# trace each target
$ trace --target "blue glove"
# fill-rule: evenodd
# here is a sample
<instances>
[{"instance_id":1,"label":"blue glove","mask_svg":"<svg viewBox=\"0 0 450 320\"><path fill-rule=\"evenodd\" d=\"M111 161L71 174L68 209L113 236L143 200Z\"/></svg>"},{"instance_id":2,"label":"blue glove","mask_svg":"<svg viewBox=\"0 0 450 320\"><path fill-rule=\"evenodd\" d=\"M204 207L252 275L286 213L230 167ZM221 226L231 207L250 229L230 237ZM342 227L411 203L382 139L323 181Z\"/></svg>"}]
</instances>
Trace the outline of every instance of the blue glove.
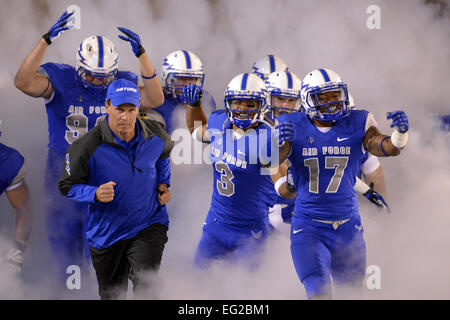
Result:
<instances>
[{"instance_id":1,"label":"blue glove","mask_svg":"<svg viewBox=\"0 0 450 320\"><path fill-rule=\"evenodd\" d=\"M395 129L401 133L404 133L408 131L409 127L408 118L404 111L399 110L397 111L387 113L387 119L392 119L392 123L389 127L395 127Z\"/></svg>"},{"instance_id":2,"label":"blue glove","mask_svg":"<svg viewBox=\"0 0 450 320\"><path fill-rule=\"evenodd\" d=\"M183 97L187 104L188 104L193 107L199 107L201 104L201 99L203 95L201 87L197 85L193 84L186 85L188 86L183 87Z\"/></svg>"},{"instance_id":3,"label":"blue glove","mask_svg":"<svg viewBox=\"0 0 450 320\"><path fill-rule=\"evenodd\" d=\"M387 204L382 196L375 191L373 190L374 184L375 183L371 183L369 187L371 188L363 194L367 199L378 207L381 208L385 207L388 211L390 214L390 210Z\"/></svg>"},{"instance_id":4,"label":"blue glove","mask_svg":"<svg viewBox=\"0 0 450 320\"><path fill-rule=\"evenodd\" d=\"M52 42L52 39L54 39L58 37L64 31L73 28L73 26L66 26L67 22L72 19L68 19L73 15L74 12L67 13L69 12L65 11L58 20L50 29L47 33L42 36L49 46Z\"/></svg>"},{"instance_id":5,"label":"blue glove","mask_svg":"<svg viewBox=\"0 0 450 320\"><path fill-rule=\"evenodd\" d=\"M122 27L118 27L118 30L125 34L127 37L120 35L118 37L123 40L128 41L131 45L133 51L137 58L145 52L145 49L142 47L140 39L138 35L130 30Z\"/></svg>"},{"instance_id":6,"label":"blue glove","mask_svg":"<svg viewBox=\"0 0 450 320\"><path fill-rule=\"evenodd\" d=\"M280 122L275 128L275 135L278 139L278 142L280 146L284 144L285 141L291 141L295 138L296 132L296 131L295 127L293 123L289 121L285 121L287 122Z\"/></svg>"}]
</instances>

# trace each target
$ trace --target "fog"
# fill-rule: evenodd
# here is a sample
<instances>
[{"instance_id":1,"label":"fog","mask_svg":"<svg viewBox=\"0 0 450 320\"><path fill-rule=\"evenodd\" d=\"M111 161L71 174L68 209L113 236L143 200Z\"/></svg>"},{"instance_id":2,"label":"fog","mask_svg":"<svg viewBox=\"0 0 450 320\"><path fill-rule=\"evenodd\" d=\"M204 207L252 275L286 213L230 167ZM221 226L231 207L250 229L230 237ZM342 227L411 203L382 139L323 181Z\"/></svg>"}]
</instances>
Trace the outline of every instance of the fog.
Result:
<instances>
[{"instance_id":1,"label":"fog","mask_svg":"<svg viewBox=\"0 0 450 320\"><path fill-rule=\"evenodd\" d=\"M138 33L153 65L160 71L163 58L176 49L187 49L197 54L203 63L206 74L204 87L213 95L219 108L223 106L223 93L228 82L237 74L251 71L252 63L267 54L281 56L301 79L309 71L321 67L329 68L339 73L347 84L358 108L365 108L373 113L382 132L388 134L392 132L389 121L385 119L386 112L400 109L406 112L410 120L409 144L399 157L381 159L387 183L388 201L393 213L380 212L364 199L360 197L360 211L363 221L367 251L367 265L377 265L381 271L381 288L357 293L350 291L335 292L338 299L450 299L450 220L447 197L450 191L450 135L440 130L436 115L450 114L450 107L447 97L450 68L450 14L435 4L426 4L422 0L384 1L227 0L115 1L0 0L0 35L3 43L0 64L0 118L1 142L19 150L26 159L27 173L26 180L30 189L34 214L34 224L25 257L25 264L22 277L12 278L0 268L0 299L54 299L72 297L55 293L51 255L46 236L43 183L48 135L45 108L42 100L28 97L14 87L14 77L22 61L69 5L76 4L81 8L81 29L67 31L50 46L43 62L57 62L75 65L75 52L81 41L92 34L103 35L114 41L118 49L120 69L139 73L138 64L128 43L117 38L117 26L124 26ZM209 206L212 189L212 168L206 164L190 165L172 166L172 200L168 206L170 227L160 271L162 282L161 299L306 299L305 291L294 270L287 235L278 234L270 237L260 268L254 271L222 262L216 264L206 273L192 268L193 258ZM3 194L0 199L0 253L7 251L13 234L14 212ZM83 274L83 285L74 298L97 299L95 276ZM368 29L366 8L374 4L379 6L381 29Z\"/></svg>"}]
</instances>

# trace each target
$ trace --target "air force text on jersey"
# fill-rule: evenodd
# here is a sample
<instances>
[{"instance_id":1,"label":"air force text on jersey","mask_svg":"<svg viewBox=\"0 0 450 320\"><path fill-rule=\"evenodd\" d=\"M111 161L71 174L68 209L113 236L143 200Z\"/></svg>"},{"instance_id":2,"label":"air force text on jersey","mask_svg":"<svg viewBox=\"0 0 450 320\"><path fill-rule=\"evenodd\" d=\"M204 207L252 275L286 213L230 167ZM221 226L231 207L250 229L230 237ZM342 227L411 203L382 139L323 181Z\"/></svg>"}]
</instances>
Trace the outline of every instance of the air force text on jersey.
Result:
<instances>
[{"instance_id":1,"label":"air force text on jersey","mask_svg":"<svg viewBox=\"0 0 450 320\"><path fill-rule=\"evenodd\" d=\"M268 167L278 165L279 159L279 145L273 131L269 128L250 129L245 131L236 131L230 128L225 130L209 129L207 131L210 138L210 144L205 146L200 142L192 138L188 130L179 128L172 133L172 141L176 142L171 154L171 158L174 164L206 164L210 165L214 162L221 161L239 168L246 169L249 164L263 164ZM269 174L269 170L262 169L261 174Z\"/></svg>"}]
</instances>

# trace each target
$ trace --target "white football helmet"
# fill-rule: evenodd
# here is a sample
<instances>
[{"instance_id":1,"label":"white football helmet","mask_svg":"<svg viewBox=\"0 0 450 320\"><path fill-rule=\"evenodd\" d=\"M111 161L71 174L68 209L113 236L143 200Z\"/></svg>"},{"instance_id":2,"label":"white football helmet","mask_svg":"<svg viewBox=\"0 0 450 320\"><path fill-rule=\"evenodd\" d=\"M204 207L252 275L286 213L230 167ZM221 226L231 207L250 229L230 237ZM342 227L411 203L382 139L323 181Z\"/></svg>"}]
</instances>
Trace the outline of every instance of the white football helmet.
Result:
<instances>
[{"instance_id":1,"label":"white football helmet","mask_svg":"<svg viewBox=\"0 0 450 320\"><path fill-rule=\"evenodd\" d=\"M76 57L76 66L78 79L81 85L86 88L106 90L107 86L117 77L118 71L118 53L112 41L105 37L101 36L92 36L87 38L80 44ZM96 84L86 80L86 76L96 77L94 78L100 83Z\"/></svg>"},{"instance_id":2,"label":"white football helmet","mask_svg":"<svg viewBox=\"0 0 450 320\"><path fill-rule=\"evenodd\" d=\"M274 117L274 111L278 110L282 113L295 111L299 111L301 102L300 92L301 86L301 81L299 77L295 74L291 72L287 71L280 71L278 72L274 72L270 74L265 82L268 92L268 106L267 111L272 111L272 117ZM274 96L286 98L296 99L294 108L285 107L275 104L273 100Z\"/></svg>"},{"instance_id":3,"label":"white football helmet","mask_svg":"<svg viewBox=\"0 0 450 320\"><path fill-rule=\"evenodd\" d=\"M177 84L177 80L182 79L193 79L188 82L203 87L204 78L205 76L202 63L197 55L187 50L178 50L169 54L165 59L162 66L162 72L161 76L162 86L166 94L170 95L178 101L184 103L182 94L183 88L186 84Z\"/></svg>"},{"instance_id":4,"label":"white football helmet","mask_svg":"<svg viewBox=\"0 0 450 320\"><path fill-rule=\"evenodd\" d=\"M225 92L224 103L225 103L225 107L229 120L238 127L242 129L246 129L259 120L261 113L263 113L267 104L267 89L263 80L254 74L244 73L236 76L230 81ZM257 110L248 110L234 109L232 105L233 100L252 100L257 102L258 106Z\"/></svg>"},{"instance_id":5,"label":"white football helmet","mask_svg":"<svg viewBox=\"0 0 450 320\"><path fill-rule=\"evenodd\" d=\"M310 118L323 121L334 122L348 115L350 110L349 105L349 100L347 87L340 76L340 75L332 70L323 68L324 69L316 69L308 73L303 79L301 87L301 103L303 108ZM325 92L330 92L332 91L336 91L340 92L340 98L334 101L330 101L320 104L318 95ZM339 103L342 108L336 108Z\"/></svg>"},{"instance_id":6,"label":"white football helmet","mask_svg":"<svg viewBox=\"0 0 450 320\"><path fill-rule=\"evenodd\" d=\"M264 80L266 80L269 74L278 71L287 71L288 67L287 63L281 58L277 56L269 54L269 55L265 56L257 61L253 65L252 72L256 74Z\"/></svg>"},{"instance_id":7,"label":"white football helmet","mask_svg":"<svg viewBox=\"0 0 450 320\"><path fill-rule=\"evenodd\" d=\"M349 93L348 92L349 102L349 108L354 108L355 106L355 104L353 96Z\"/></svg>"}]
</instances>

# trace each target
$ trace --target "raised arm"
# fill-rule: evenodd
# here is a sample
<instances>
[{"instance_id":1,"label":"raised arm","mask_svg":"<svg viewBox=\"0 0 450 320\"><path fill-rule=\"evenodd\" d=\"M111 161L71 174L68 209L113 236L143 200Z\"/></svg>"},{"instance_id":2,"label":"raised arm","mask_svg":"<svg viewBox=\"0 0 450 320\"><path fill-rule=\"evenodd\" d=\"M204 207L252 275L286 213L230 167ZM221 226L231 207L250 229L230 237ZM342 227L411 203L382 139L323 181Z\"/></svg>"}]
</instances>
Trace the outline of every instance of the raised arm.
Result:
<instances>
[{"instance_id":1,"label":"raised arm","mask_svg":"<svg viewBox=\"0 0 450 320\"><path fill-rule=\"evenodd\" d=\"M407 132L409 128L408 118L403 111L395 111L388 114L387 119L393 119L391 126L395 128L391 136L380 133L378 129L374 126L369 127L366 132L364 137L363 144L364 148L370 153L376 156L386 157L389 156L397 156L406 145L408 140L408 136Z\"/></svg>"},{"instance_id":2,"label":"raised arm","mask_svg":"<svg viewBox=\"0 0 450 320\"><path fill-rule=\"evenodd\" d=\"M22 63L15 77L15 86L20 90L26 94L33 97L43 97L47 99L50 98L54 90L48 77L37 72L45 55L47 48L52 44L52 40L59 36L64 31L71 28L66 25L73 13L64 12L64 13L45 35L40 39L38 43L28 55Z\"/></svg>"},{"instance_id":3,"label":"raised arm","mask_svg":"<svg viewBox=\"0 0 450 320\"><path fill-rule=\"evenodd\" d=\"M161 84L155 68L153 66L146 52L141 43L141 41L138 35L130 30L122 27L118 27L118 30L125 34L125 36L119 35L119 38L129 42L135 55L138 59L140 68L141 75L144 85L139 88L143 93L141 96L141 110L146 110L158 107L164 103L164 96Z\"/></svg>"},{"instance_id":4,"label":"raised arm","mask_svg":"<svg viewBox=\"0 0 450 320\"><path fill-rule=\"evenodd\" d=\"M186 123L189 130L191 134L192 134L200 122L201 126L197 130L196 135L196 139L203 142L208 143L210 139L207 129L208 118L202 108L201 103L201 99L203 94L201 87L191 84L183 88L183 94L187 102L186 111Z\"/></svg>"}]
</instances>

